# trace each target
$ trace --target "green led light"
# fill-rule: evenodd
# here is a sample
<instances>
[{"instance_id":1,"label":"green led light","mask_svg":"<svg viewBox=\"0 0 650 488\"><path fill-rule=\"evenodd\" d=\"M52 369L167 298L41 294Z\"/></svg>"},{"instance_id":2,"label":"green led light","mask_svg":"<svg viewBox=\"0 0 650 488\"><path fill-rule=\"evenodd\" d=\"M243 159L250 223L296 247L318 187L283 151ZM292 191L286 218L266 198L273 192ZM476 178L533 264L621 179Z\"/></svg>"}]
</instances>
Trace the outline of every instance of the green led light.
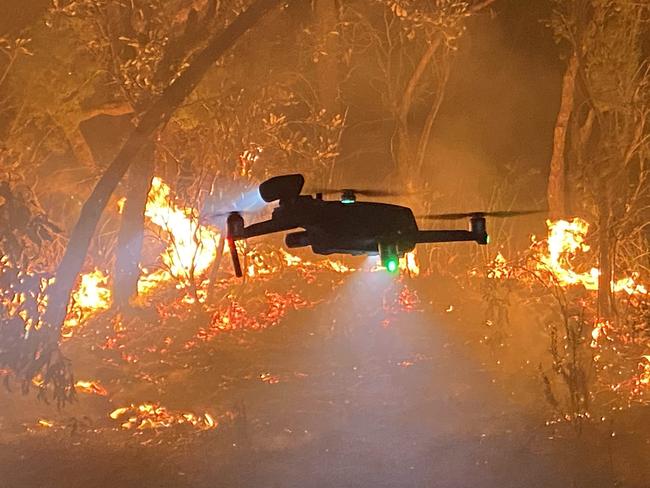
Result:
<instances>
[{"instance_id":1,"label":"green led light","mask_svg":"<svg viewBox=\"0 0 650 488\"><path fill-rule=\"evenodd\" d=\"M351 204L355 203L355 200L353 199L345 199L345 198L341 200L341 203L346 204Z\"/></svg>"},{"instance_id":2,"label":"green led light","mask_svg":"<svg viewBox=\"0 0 650 488\"><path fill-rule=\"evenodd\" d=\"M489 244L490 243L490 239L489 235L486 235L486 244Z\"/></svg>"},{"instance_id":3,"label":"green led light","mask_svg":"<svg viewBox=\"0 0 650 488\"><path fill-rule=\"evenodd\" d=\"M398 268L398 264L397 260L391 259L386 263L386 267L388 271L392 273L396 271Z\"/></svg>"}]
</instances>

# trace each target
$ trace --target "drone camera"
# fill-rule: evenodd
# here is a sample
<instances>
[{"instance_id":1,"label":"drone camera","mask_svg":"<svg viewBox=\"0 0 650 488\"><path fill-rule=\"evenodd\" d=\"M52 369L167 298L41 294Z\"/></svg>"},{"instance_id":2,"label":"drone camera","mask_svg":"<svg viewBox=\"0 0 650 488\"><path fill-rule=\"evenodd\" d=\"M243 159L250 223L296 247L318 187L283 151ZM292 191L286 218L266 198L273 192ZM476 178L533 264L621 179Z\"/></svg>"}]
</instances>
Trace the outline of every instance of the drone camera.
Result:
<instances>
[{"instance_id":1,"label":"drone camera","mask_svg":"<svg viewBox=\"0 0 650 488\"><path fill-rule=\"evenodd\" d=\"M291 174L273 177L260 184L258 188L259 193L263 200L268 203L278 200L283 201L290 201L295 199L299 196L304 184L304 177L300 174Z\"/></svg>"},{"instance_id":2,"label":"drone camera","mask_svg":"<svg viewBox=\"0 0 650 488\"><path fill-rule=\"evenodd\" d=\"M485 217L477 217L479 216L470 218L470 228L471 232L475 235L475 239L478 244L485 245L489 243L489 237L487 233L486 225L486 221Z\"/></svg>"}]
</instances>

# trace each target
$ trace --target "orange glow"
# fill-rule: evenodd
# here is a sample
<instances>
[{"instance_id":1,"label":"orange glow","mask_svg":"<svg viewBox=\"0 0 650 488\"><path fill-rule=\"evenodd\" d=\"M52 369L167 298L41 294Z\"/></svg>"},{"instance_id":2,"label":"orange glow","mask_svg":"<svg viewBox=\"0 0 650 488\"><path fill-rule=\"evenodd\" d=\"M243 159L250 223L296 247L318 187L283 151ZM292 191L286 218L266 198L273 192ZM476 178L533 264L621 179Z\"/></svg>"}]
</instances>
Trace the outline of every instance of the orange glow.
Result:
<instances>
[{"instance_id":1,"label":"orange glow","mask_svg":"<svg viewBox=\"0 0 650 488\"><path fill-rule=\"evenodd\" d=\"M579 253L588 253L590 248L585 242L589 224L584 220L576 217L570 221L564 220L553 221L547 220L549 232L547 239L537 255L538 260L537 269L545 271L550 271L560 286L580 285L589 290L598 290L599 268L593 267L587 271L581 272L574 270L573 261ZM614 293L624 292L630 295L637 294L648 294L647 288L641 284L637 283L638 273L631 276L622 278L611 282L611 288Z\"/></svg>"},{"instance_id":2,"label":"orange glow","mask_svg":"<svg viewBox=\"0 0 650 488\"><path fill-rule=\"evenodd\" d=\"M590 346L593 348L598 348L599 342L602 338L607 337L607 333L609 326L609 321L602 322L597 322L591 332L592 340Z\"/></svg>"},{"instance_id":3,"label":"orange glow","mask_svg":"<svg viewBox=\"0 0 650 488\"><path fill-rule=\"evenodd\" d=\"M121 428L126 429L130 429L143 430L165 428L177 425L189 425L202 430L212 429L217 427L218 423L214 417L207 412L201 415L199 415L189 412L179 412L171 411L161 405L154 403L143 403L139 405L131 405L127 407L120 407L112 411L108 416L114 420L121 421Z\"/></svg>"},{"instance_id":4,"label":"orange glow","mask_svg":"<svg viewBox=\"0 0 650 488\"><path fill-rule=\"evenodd\" d=\"M176 205L171 197L171 190L160 178L154 177L152 183L145 212L146 217L168 235L169 244L162 255L162 260L166 267L166 272L158 271L155 279L145 278L149 283L165 281L172 277L176 278L180 283L188 284L192 277L203 274L209 267L215 259L220 237L219 233L205 226L199 225L197 214L193 209ZM144 285L141 289L145 290L151 289Z\"/></svg>"},{"instance_id":5,"label":"orange glow","mask_svg":"<svg viewBox=\"0 0 650 488\"><path fill-rule=\"evenodd\" d=\"M108 391L96 381L85 381L79 380L74 385L76 390L83 393L99 395L100 396L108 396Z\"/></svg>"},{"instance_id":6,"label":"orange glow","mask_svg":"<svg viewBox=\"0 0 650 488\"><path fill-rule=\"evenodd\" d=\"M488 279L503 279L511 277L511 269L501 252L497 252L497 254L488 266L487 275Z\"/></svg>"},{"instance_id":7,"label":"orange glow","mask_svg":"<svg viewBox=\"0 0 650 488\"><path fill-rule=\"evenodd\" d=\"M639 378L639 384L646 386L650 385L650 355L644 355L643 357L644 361L640 365L642 372Z\"/></svg>"},{"instance_id":8,"label":"orange glow","mask_svg":"<svg viewBox=\"0 0 650 488\"><path fill-rule=\"evenodd\" d=\"M399 268L401 272L406 272L412 276L419 276L420 272L419 266L417 262L415 251L406 253L403 257L399 259Z\"/></svg>"},{"instance_id":9,"label":"orange glow","mask_svg":"<svg viewBox=\"0 0 650 488\"><path fill-rule=\"evenodd\" d=\"M111 304L111 293L108 287L108 277L101 271L96 268L93 272L82 275L79 287L73 292L71 304L65 321L62 330L62 337L69 337L73 334L73 330L78 327L92 316L101 311L108 309Z\"/></svg>"}]
</instances>

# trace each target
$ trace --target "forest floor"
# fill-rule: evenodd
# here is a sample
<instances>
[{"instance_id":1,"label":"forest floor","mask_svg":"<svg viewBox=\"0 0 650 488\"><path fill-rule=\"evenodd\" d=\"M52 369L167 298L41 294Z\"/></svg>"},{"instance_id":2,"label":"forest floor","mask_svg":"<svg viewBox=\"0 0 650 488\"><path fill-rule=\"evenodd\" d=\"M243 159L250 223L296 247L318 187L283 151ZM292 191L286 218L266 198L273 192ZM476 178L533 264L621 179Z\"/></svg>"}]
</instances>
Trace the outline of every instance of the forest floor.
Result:
<instances>
[{"instance_id":1,"label":"forest floor","mask_svg":"<svg viewBox=\"0 0 650 488\"><path fill-rule=\"evenodd\" d=\"M252 333L235 332L214 340L202 360L167 375L164 389L135 391L133 386L108 397L80 396L79 401L61 411L16 393L0 392L0 484L1 488L153 487L204 488L213 487L579 487L650 487L650 438L647 408L614 436L588 429L578 436L569 428L546 427L541 381L532 375L504 374L491 365L492 353L481 343L481 306L456 298L461 290L447 288L444 294L432 293L416 310L393 312L387 318L380 296L382 283L362 282L353 277L336 292L336 297L313 308L291 312L279 326ZM130 397L158 401L171 409L235 412L215 429L201 430L183 426L138 431L121 429L108 421L107 414ZM37 418L51 418L66 428L38 428ZM82 371L95 357L88 352L77 365Z\"/></svg>"}]
</instances>

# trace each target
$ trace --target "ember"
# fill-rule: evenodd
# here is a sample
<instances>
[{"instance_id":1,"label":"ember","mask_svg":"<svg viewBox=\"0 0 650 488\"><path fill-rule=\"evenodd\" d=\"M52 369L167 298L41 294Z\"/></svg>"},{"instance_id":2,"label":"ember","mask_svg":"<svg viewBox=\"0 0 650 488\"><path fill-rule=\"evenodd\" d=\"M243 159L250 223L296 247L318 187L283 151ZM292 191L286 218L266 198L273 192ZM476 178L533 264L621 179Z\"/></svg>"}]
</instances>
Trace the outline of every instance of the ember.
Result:
<instances>
[{"instance_id":1,"label":"ember","mask_svg":"<svg viewBox=\"0 0 650 488\"><path fill-rule=\"evenodd\" d=\"M111 295L108 285L108 277L103 274L100 270L94 270L93 272L82 275L79 287L72 295L72 302L62 330L62 337L71 337L75 329L92 316L110 307L110 299Z\"/></svg>"},{"instance_id":2,"label":"ember","mask_svg":"<svg viewBox=\"0 0 650 488\"><path fill-rule=\"evenodd\" d=\"M204 430L217 428L218 423L214 417L207 412L201 415L188 412L178 412L170 411L161 405L153 403L144 403L136 406L132 404L127 407L120 407L112 411L109 415L111 419L121 422L120 427L123 429L132 429L141 430L165 428L180 425L187 425Z\"/></svg>"},{"instance_id":3,"label":"ember","mask_svg":"<svg viewBox=\"0 0 650 488\"><path fill-rule=\"evenodd\" d=\"M107 390L98 382L94 381L85 381L79 380L75 382L75 388L80 392L102 396L107 396L108 394Z\"/></svg>"}]
</instances>

